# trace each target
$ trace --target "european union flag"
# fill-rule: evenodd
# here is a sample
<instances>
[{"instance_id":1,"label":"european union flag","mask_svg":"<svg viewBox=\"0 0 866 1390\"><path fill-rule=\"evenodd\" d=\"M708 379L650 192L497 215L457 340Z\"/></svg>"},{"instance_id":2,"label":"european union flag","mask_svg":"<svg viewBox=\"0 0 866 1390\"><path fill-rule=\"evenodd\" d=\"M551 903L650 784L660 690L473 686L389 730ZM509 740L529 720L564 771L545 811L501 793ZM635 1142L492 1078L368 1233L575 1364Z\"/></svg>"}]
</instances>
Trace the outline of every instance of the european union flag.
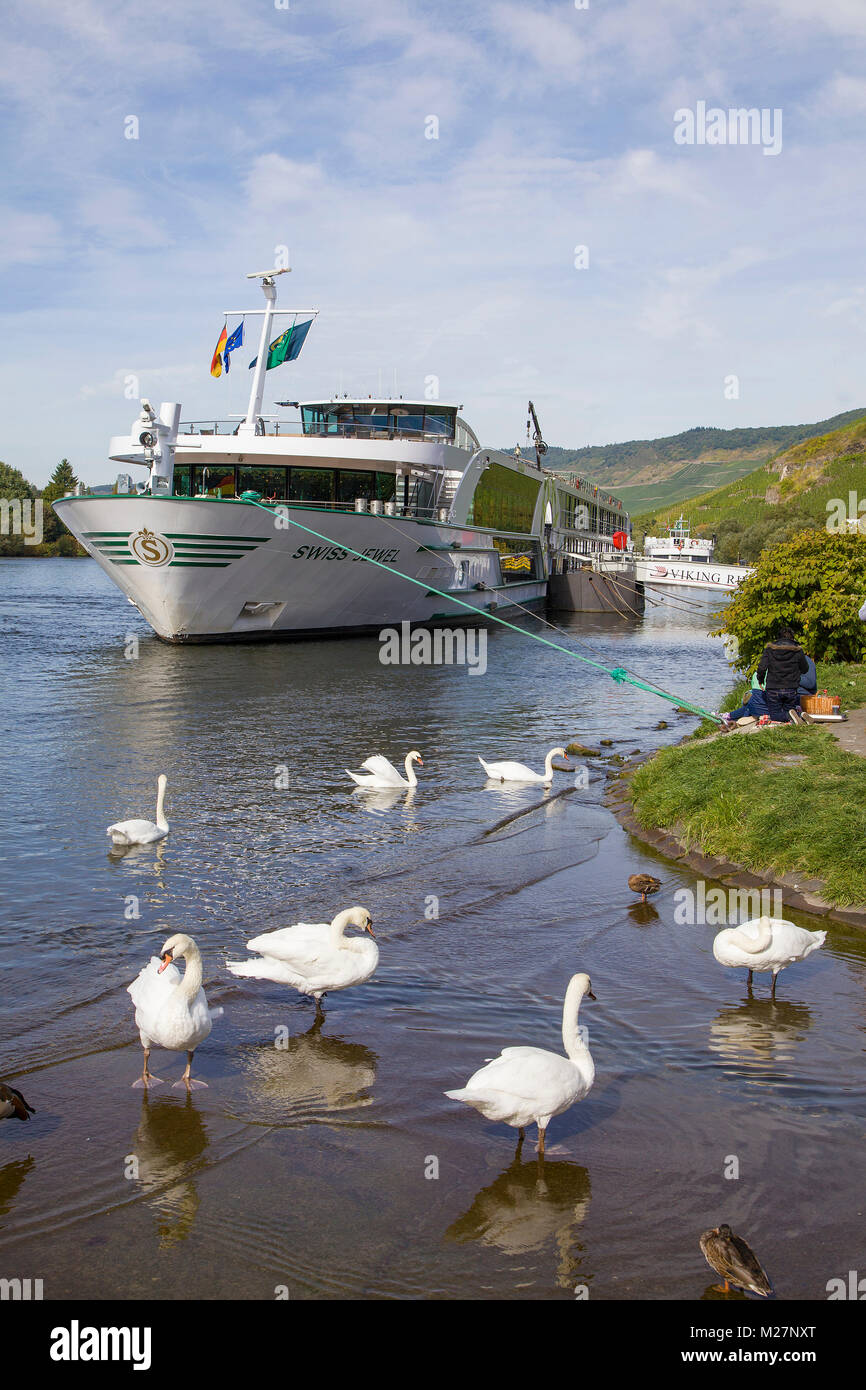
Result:
<instances>
[{"instance_id":1,"label":"european union flag","mask_svg":"<svg viewBox=\"0 0 866 1390\"><path fill-rule=\"evenodd\" d=\"M230 366L230 355L232 351L242 346L243 342L243 329L244 325L243 320L228 338L223 350L223 356L225 371L228 373Z\"/></svg>"}]
</instances>

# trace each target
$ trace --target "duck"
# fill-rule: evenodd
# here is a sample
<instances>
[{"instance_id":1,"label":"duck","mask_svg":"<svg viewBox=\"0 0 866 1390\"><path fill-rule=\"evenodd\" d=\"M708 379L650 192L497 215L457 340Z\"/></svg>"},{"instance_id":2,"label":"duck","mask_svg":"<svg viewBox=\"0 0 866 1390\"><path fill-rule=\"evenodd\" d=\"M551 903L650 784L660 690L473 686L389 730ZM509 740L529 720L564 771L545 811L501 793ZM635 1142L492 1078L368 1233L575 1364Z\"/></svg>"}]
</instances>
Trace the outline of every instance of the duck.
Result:
<instances>
[{"instance_id":1,"label":"duck","mask_svg":"<svg viewBox=\"0 0 866 1390\"><path fill-rule=\"evenodd\" d=\"M405 778L388 759L380 755L374 755L365 760L361 767L367 770L367 775L346 770L348 776L359 786L371 789L382 789L406 787L414 787L418 785L413 763L423 766L423 760L418 750L411 750L404 759Z\"/></svg>"},{"instance_id":2,"label":"duck","mask_svg":"<svg viewBox=\"0 0 866 1390\"><path fill-rule=\"evenodd\" d=\"M254 938L247 943L247 949L259 953L263 959L243 962L227 962L227 968L234 976L265 979L290 986L299 993L315 998L317 1018L324 1016L320 1001L326 994L364 983L372 977L378 965L379 951L372 928L372 917L367 908L356 906L340 911L330 923L299 923ZM344 934L349 926L356 926L369 935L371 940Z\"/></svg>"},{"instance_id":3,"label":"duck","mask_svg":"<svg viewBox=\"0 0 866 1390\"><path fill-rule=\"evenodd\" d=\"M641 873L631 875L628 879L628 886L630 890L641 895L641 902L646 903L648 896L658 892L662 885L660 879L648 874Z\"/></svg>"},{"instance_id":4,"label":"duck","mask_svg":"<svg viewBox=\"0 0 866 1390\"><path fill-rule=\"evenodd\" d=\"M156 822L152 822L145 819L130 819L112 824L108 827L106 832L111 838L113 844L122 846L143 845L154 843L163 839L168 835L170 828L164 814L164 804L167 779L166 774L159 774L157 786Z\"/></svg>"},{"instance_id":5,"label":"duck","mask_svg":"<svg viewBox=\"0 0 866 1390\"><path fill-rule=\"evenodd\" d=\"M553 780L553 759L558 756L567 757L566 750L560 746L550 750L546 756L544 773L539 773L525 765L514 761L503 761L488 763L478 755L478 759L488 778L495 781L514 781L550 785Z\"/></svg>"},{"instance_id":6,"label":"duck","mask_svg":"<svg viewBox=\"0 0 866 1390\"><path fill-rule=\"evenodd\" d=\"M591 1054L578 1026L579 1008L584 997L595 1001L589 974L581 972L571 976L564 999L562 1021L562 1037L566 1055L531 1046L508 1047L472 1075L463 1088L446 1091L445 1096L476 1109L487 1119L504 1123L518 1129L518 1145L523 1142L527 1124L536 1123L538 1131L538 1156L544 1158L546 1130L551 1118L585 1098L594 1083L595 1069Z\"/></svg>"},{"instance_id":7,"label":"duck","mask_svg":"<svg viewBox=\"0 0 866 1390\"><path fill-rule=\"evenodd\" d=\"M772 971L773 977L771 998L775 999L777 978L780 971L792 963L800 961L825 944L826 930L810 931L784 919L765 916L747 921L738 927L722 929L714 938L713 953L718 963L733 968L748 967L747 985L751 990L753 971L765 972Z\"/></svg>"},{"instance_id":8,"label":"duck","mask_svg":"<svg viewBox=\"0 0 866 1390\"><path fill-rule=\"evenodd\" d=\"M772 1292L772 1286L766 1274L748 1243L732 1231L729 1225L723 1224L700 1235L700 1246L705 1258L712 1269L723 1277L724 1285L715 1286L719 1291L728 1293L730 1284L767 1298Z\"/></svg>"},{"instance_id":9,"label":"duck","mask_svg":"<svg viewBox=\"0 0 866 1390\"><path fill-rule=\"evenodd\" d=\"M0 1082L0 1119L16 1118L21 1121L28 1121L31 1114L36 1114L35 1110L26 1100L20 1091L6 1083Z\"/></svg>"},{"instance_id":10,"label":"duck","mask_svg":"<svg viewBox=\"0 0 866 1390\"><path fill-rule=\"evenodd\" d=\"M142 1077L132 1084L143 1089L163 1083L149 1071L150 1053L154 1045L169 1051L187 1051L187 1068L174 1086L186 1085L188 1089L206 1087L207 1083L191 1079L191 1065L196 1048L211 1034L214 1021L223 1015L223 1008L210 1009L202 985L202 957L196 942L185 933L176 933L166 941L157 957L153 957L127 989L135 1006L135 1021L139 1029L144 1054ZM182 976L173 961L185 958L185 969Z\"/></svg>"}]
</instances>

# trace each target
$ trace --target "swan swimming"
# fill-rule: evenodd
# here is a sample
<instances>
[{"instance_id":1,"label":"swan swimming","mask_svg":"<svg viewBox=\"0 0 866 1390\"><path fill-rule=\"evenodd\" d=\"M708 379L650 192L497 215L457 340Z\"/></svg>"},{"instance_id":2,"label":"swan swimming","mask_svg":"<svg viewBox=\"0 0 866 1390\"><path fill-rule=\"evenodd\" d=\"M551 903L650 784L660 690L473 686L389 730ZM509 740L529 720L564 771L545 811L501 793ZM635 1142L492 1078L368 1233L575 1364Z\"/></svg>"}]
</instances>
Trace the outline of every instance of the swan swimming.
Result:
<instances>
[{"instance_id":1,"label":"swan swimming","mask_svg":"<svg viewBox=\"0 0 866 1390\"><path fill-rule=\"evenodd\" d=\"M519 1140L523 1141L525 1125L536 1122L538 1128L538 1154L543 1157L546 1129L551 1118L585 1097L594 1083L595 1069L591 1055L578 1026L579 1009L583 996L595 1001L589 975L577 972L569 981L563 1005L562 1035L566 1056L536 1047L526 1046L508 1047L471 1076L463 1088L444 1092L448 1097L473 1107L488 1119L517 1127Z\"/></svg>"},{"instance_id":2,"label":"swan swimming","mask_svg":"<svg viewBox=\"0 0 866 1390\"><path fill-rule=\"evenodd\" d=\"M528 782L549 785L553 782L553 759L557 756L567 757L565 749L558 747L549 751L546 757L544 774L538 773L527 766L514 761L486 762L479 755L478 759L490 780Z\"/></svg>"},{"instance_id":3,"label":"swan swimming","mask_svg":"<svg viewBox=\"0 0 866 1390\"><path fill-rule=\"evenodd\" d=\"M408 753L404 761L405 777L401 775L398 769L384 756L374 755L368 758L362 765L369 775L363 775L346 770L347 774L360 786L373 789L382 789L418 786L413 764L416 762L423 767L423 759L418 751L414 750Z\"/></svg>"},{"instance_id":4,"label":"swan swimming","mask_svg":"<svg viewBox=\"0 0 866 1390\"><path fill-rule=\"evenodd\" d=\"M371 913L365 908L357 906L338 913L330 923L301 923L253 938L247 944L247 949L259 953L263 959L243 962L227 962L227 969L236 976L265 979L290 986L302 994L312 995L316 1002L317 1017L322 1016L321 999L327 992L341 990L368 981L375 971L380 957L376 940L345 936L346 927L357 926L374 938Z\"/></svg>"},{"instance_id":5,"label":"swan swimming","mask_svg":"<svg viewBox=\"0 0 866 1390\"><path fill-rule=\"evenodd\" d=\"M169 825L164 814L164 804L167 781L165 774L161 774L158 779L158 787L155 823L144 819L130 819L110 825L106 832L111 838L113 844L126 846L138 844L144 845L156 842L166 837L169 832Z\"/></svg>"},{"instance_id":6,"label":"swan swimming","mask_svg":"<svg viewBox=\"0 0 866 1390\"><path fill-rule=\"evenodd\" d=\"M202 957L194 940L181 932L169 938L157 957L153 957L127 989L135 1005L135 1021L139 1029L144 1056L142 1077L132 1085L145 1088L163 1083L149 1072L149 1055L154 1045L168 1051L187 1051L187 1067L175 1086L205 1087L207 1083L189 1079L194 1051L211 1033L214 1020L222 1016L223 1008L209 1008L202 984ZM186 966L182 977L172 960L185 956Z\"/></svg>"},{"instance_id":7,"label":"swan swimming","mask_svg":"<svg viewBox=\"0 0 866 1390\"><path fill-rule=\"evenodd\" d=\"M771 997L776 998L776 984L778 973L792 963L805 959L812 952L823 946L827 934L825 930L810 931L784 919L763 916L758 919L751 919L740 926L721 930L713 940L713 953L718 963L730 967L748 967L747 985L751 988L753 971L773 973Z\"/></svg>"}]
</instances>

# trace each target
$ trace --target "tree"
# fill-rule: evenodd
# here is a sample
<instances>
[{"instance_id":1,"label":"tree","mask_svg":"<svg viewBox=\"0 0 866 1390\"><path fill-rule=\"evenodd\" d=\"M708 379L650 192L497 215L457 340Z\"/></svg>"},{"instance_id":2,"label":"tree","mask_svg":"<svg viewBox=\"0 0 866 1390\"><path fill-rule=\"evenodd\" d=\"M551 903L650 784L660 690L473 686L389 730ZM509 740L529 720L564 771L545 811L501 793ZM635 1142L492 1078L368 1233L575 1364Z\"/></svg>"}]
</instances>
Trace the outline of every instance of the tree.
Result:
<instances>
[{"instance_id":1,"label":"tree","mask_svg":"<svg viewBox=\"0 0 866 1390\"><path fill-rule=\"evenodd\" d=\"M819 530L806 530L760 554L752 574L740 585L724 614L722 626L712 635L729 635L738 639L737 667L753 667L767 642L774 639L781 624L788 624L809 654L816 660L861 662L866 656L866 625L856 616L866 597L866 542L856 533L829 533Z\"/></svg>"},{"instance_id":2,"label":"tree","mask_svg":"<svg viewBox=\"0 0 866 1390\"><path fill-rule=\"evenodd\" d=\"M69 537L71 534L55 513L51 504L56 500L73 492L77 486L78 480L68 460L64 457L56 467L47 485L42 492L44 507L44 536L47 543L57 542L62 537ZM76 553L77 547L71 553Z\"/></svg>"}]
</instances>

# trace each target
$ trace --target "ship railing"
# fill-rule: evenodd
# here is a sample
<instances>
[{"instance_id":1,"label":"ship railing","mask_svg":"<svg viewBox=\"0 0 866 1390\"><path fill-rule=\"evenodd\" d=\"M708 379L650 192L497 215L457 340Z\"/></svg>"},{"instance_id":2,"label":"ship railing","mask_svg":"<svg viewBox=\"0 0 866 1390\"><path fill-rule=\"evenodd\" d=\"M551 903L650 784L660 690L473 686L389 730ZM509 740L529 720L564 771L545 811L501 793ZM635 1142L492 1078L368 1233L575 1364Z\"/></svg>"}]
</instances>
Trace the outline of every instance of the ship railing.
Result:
<instances>
[{"instance_id":1,"label":"ship railing","mask_svg":"<svg viewBox=\"0 0 866 1390\"><path fill-rule=\"evenodd\" d=\"M264 417L257 419L255 434L259 436L334 438L377 440L407 439L416 442L454 444L453 434L404 426L383 428L351 422L332 424L315 422L307 424ZM177 436L238 436L242 421L237 419L182 421Z\"/></svg>"}]
</instances>

